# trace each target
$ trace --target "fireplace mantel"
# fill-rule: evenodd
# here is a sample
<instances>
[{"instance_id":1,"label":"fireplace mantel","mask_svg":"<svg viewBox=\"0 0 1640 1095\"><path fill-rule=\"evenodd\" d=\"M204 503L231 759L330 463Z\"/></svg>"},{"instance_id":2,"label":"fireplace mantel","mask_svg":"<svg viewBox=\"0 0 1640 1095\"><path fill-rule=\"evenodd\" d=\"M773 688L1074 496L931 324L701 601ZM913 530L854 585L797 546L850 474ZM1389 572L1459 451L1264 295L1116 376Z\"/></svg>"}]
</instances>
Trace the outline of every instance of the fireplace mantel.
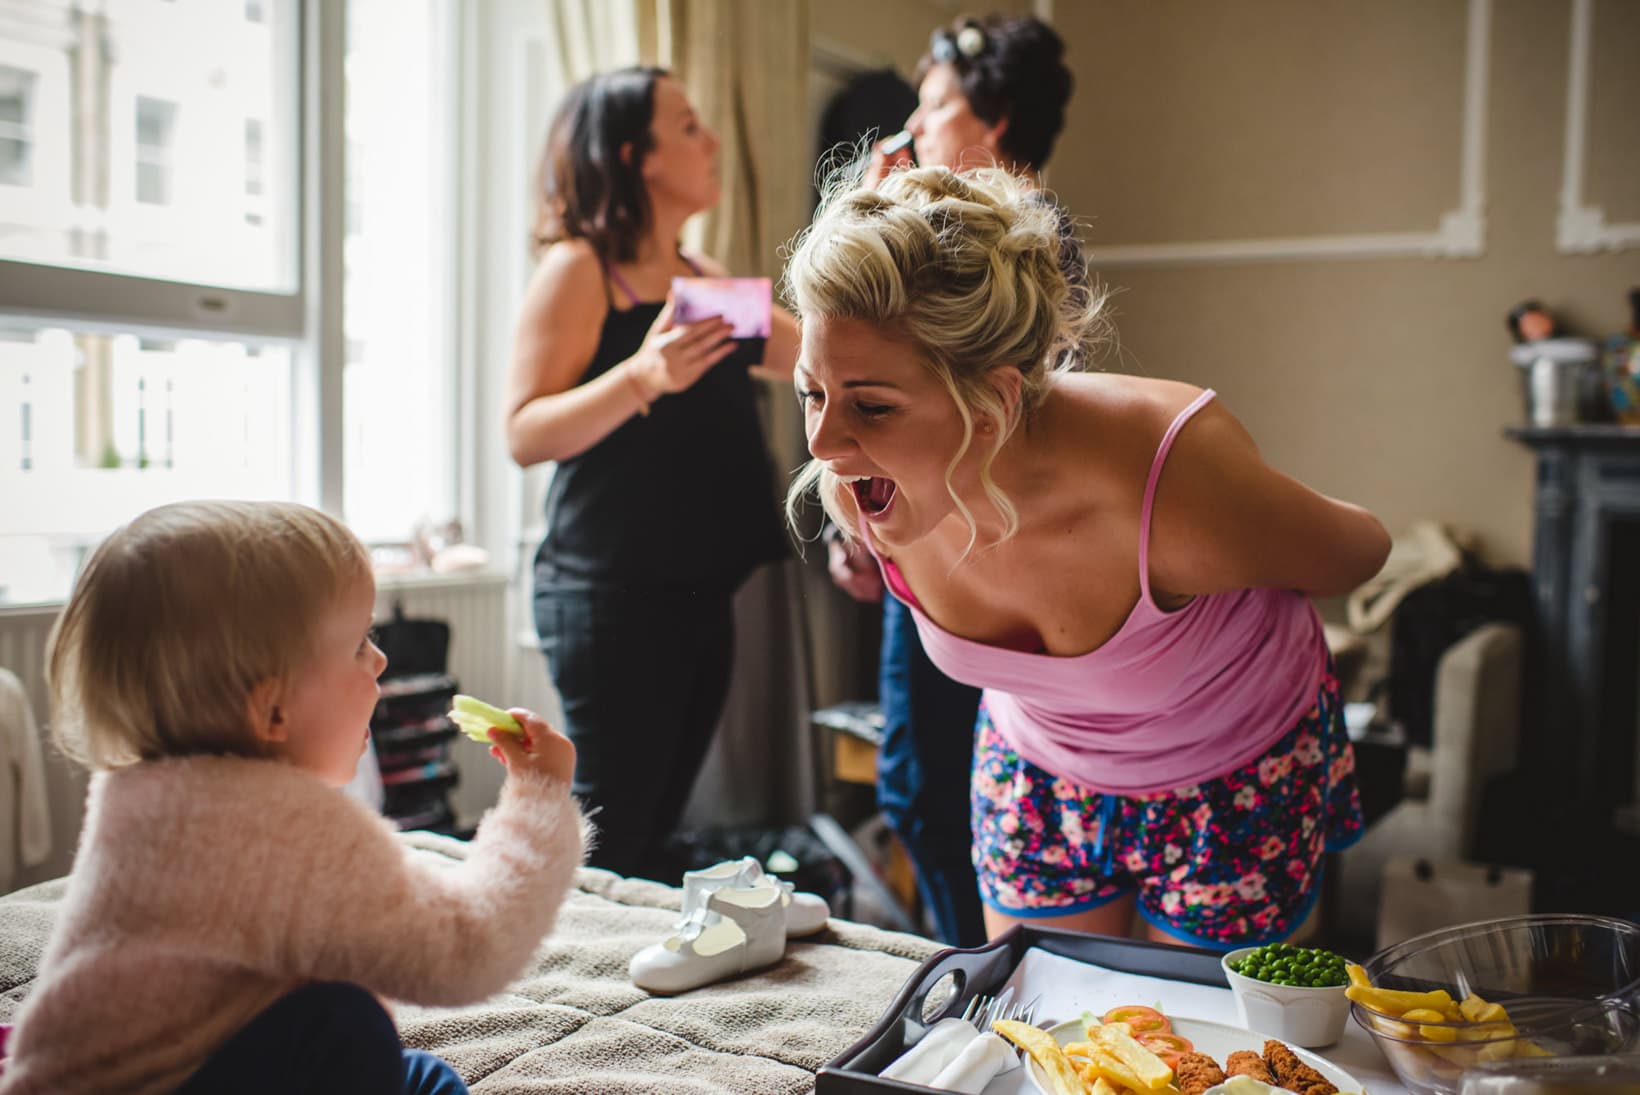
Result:
<instances>
[{"instance_id":1,"label":"fireplace mantel","mask_svg":"<svg viewBox=\"0 0 1640 1095\"><path fill-rule=\"evenodd\" d=\"M1536 457L1533 570L1536 625L1528 661L1521 761L1545 775L1549 785L1599 810L1630 810L1640 796L1636 738L1640 736L1640 427L1583 425L1551 428L1511 428L1506 436L1532 450Z\"/></svg>"}]
</instances>

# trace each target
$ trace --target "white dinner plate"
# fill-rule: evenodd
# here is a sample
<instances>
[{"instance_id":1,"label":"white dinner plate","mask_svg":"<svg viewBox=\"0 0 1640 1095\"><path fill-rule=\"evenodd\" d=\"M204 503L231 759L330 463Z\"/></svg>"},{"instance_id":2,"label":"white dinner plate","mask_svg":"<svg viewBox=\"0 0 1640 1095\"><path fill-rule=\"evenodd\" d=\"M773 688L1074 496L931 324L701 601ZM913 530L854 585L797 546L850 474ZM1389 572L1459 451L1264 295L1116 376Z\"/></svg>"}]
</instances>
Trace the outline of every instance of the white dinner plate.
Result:
<instances>
[{"instance_id":1,"label":"white dinner plate","mask_svg":"<svg viewBox=\"0 0 1640 1095\"><path fill-rule=\"evenodd\" d=\"M1223 1069L1227 1055L1240 1049L1261 1054L1267 1036L1237 1027L1210 1021L1169 1016L1173 1031L1192 1042L1196 1051L1212 1056ZM1318 1072L1339 1089L1340 1095L1366 1095L1364 1085L1349 1073L1321 1056L1297 1046L1289 1046L1299 1059ZM1045 1029L1063 1046L1087 1040L1085 1028L1081 1020L1068 1020ZM1054 1095L1038 1062L1027 1056L1025 1068L1032 1083L1043 1095Z\"/></svg>"}]
</instances>

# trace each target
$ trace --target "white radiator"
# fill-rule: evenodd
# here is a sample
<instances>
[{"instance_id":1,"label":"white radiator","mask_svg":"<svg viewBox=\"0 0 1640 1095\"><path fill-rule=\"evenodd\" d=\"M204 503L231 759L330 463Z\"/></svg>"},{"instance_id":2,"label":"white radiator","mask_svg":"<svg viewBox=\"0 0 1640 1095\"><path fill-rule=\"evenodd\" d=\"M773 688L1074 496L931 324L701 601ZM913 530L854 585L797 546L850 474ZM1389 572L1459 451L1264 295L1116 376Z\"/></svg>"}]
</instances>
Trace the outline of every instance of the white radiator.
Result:
<instances>
[{"instance_id":1,"label":"white radiator","mask_svg":"<svg viewBox=\"0 0 1640 1095\"><path fill-rule=\"evenodd\" d=\"M462 691L505 706L517 701L509 700L509 638L508 579L504 574L379 577L375 616L378 623L391 619L398 605L408 619L439 619L449 624L451 638L447 670L456 678Z\"/></svg>"}]
</instances>

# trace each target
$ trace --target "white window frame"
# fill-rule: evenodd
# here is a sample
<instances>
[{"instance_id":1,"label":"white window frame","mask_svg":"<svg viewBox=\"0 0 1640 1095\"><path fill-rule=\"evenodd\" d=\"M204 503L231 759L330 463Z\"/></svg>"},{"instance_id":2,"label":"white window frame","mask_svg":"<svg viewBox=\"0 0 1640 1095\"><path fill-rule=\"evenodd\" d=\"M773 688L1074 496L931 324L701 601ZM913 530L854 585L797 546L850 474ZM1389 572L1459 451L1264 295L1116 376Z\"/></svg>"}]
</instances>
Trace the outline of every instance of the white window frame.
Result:
<instances>
[{"instance_id":1,"label":"white window frame","mask_svg":"<svg viewBox=\"0 0 1640 1095\"><path fill-rule=\"evenodd\" d=\"M251 290L0 258L0 315L62 324L79 329L167 337L204 334L231 340L285 343L293 349L293 413L291 451L297 454L293 480L296 496L335 514L342 511L342 370L344 366L342 232L344 172L345 4L303 0L295 8L294 26L276 28L293 36L299 82L294 118L282 119L297 136L299 194L289 212L297 243L295 285L290 291Z\"/></svg>"}]
</instances>

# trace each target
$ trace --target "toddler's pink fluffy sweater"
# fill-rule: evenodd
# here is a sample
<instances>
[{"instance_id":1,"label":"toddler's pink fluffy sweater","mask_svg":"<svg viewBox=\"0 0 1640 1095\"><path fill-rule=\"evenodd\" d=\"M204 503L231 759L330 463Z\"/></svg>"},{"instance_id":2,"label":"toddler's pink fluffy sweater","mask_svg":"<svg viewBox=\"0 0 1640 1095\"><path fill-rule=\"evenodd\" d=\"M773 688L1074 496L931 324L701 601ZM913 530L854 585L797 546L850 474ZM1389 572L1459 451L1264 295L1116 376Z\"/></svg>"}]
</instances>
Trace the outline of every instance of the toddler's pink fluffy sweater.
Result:
<instances>
[{"instance_id":1,"label":"toddler's pink fluffy sweater","mask_svg":"<svg viewBox=\"0 0 1640 1095\"><path fill-rule=\"evenodd\" d=\"M496 807L485 817L465 862L452 866L408 855L386 820L300 769L276 762L215 756L146 762L93 777L77 860L35 983L18 1014L0 1093L167 1092L179 1085L239 1028L283 994L309 980L351 981L385 997L431 1005L463 1005L496 993L519 973L551 926L583 858L584 822L566 784L534 774L510 775Z\"/></svg>"}]
</instances>

